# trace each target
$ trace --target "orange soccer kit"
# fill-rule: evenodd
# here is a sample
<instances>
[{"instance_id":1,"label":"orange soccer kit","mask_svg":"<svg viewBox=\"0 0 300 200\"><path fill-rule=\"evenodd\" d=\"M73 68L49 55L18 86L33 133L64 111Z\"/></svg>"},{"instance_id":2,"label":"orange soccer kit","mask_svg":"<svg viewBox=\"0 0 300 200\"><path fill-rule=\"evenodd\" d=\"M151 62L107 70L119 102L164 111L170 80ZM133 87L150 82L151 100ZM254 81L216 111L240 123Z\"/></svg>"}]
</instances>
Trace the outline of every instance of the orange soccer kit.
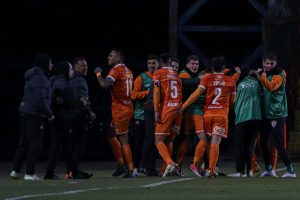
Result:
<instances>
[{"instance_id":1,"label":"orange soccer kit","mask_svg":"<svg viewBox=\"0 0 300 200\"><path fill-rule=\"evenodd\" d=\"M112 124L114 127L117 136L118 135L127 134L130 121L133 116L133 105L131 101L131 93L132 89L133 77L132 72L123 64L118 64L111 69L107 77L113 80L114 84L111 88L112 100ZM124 163L123 158L123 154L126 161L129 172L133 169L132 162L132 154L131 149L129 145L121 145L117 138L114 137L110 139L110 143L112 146L114 155L117 161L120 165Z\"/></svg>"},{"instance_id":2,"label":"orange soccer kit","mask_svg":"<svg viewBox=\"0 0 300 200\"><path fill-rule=\"evenodd\" d=\"M160 113L160 117L161 121L156 124L155 131L155 135L163 135L168 136L171 141L179 132L181 122L182 118L182 114L176 114L175 112L181 107L182 101L182 86L181 81L177 72L170 67L164 67L156 71L153 76L154 88L154 107L155 111ZM172 142L169 143L168 148L164 142L158 142L156 145L159 152L166 164L174 163L170 156L172 152Z\"/></svg>"}]
</instances>

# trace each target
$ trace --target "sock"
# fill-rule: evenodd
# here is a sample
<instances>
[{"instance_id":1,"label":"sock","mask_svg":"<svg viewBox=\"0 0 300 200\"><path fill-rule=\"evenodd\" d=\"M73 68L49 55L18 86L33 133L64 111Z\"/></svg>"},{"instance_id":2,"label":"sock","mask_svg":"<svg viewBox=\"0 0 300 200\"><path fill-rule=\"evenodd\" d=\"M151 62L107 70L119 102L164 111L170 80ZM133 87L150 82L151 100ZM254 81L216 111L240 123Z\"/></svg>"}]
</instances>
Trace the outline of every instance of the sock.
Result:
<instances>
[{"instance_id":1,"label":"sock","mask_svg":"<svg viewBox=\"0 0 300 200\"><path fill-rule=\"evenodd\" d=\"M109 142L112 148L112 151L116 160L118 164L119 165L124 165L124 161L123 156L121 145L119 141L116 137L111 137L110 139L109 137Z\"/></svg>"},{"instance_id":2,"label":"sock","mask_svg":"<svg viewBox=\"0 0 300 200\"><path fill-rule=\"evenodd\" d=\"M216 165L218 160L219 154L219 144L211 144L210 150L209 163L209 169L215 171Z\"/></svg>"},{"instance_id":3,"label":"sock","mask_svg":"<svg viewBox=\"0 0 300 200\"><path fill-rule=\"evenodd\" d=\"M195 153L194 155L193 162L197 167L199 163L202 159L206 150L207 146L208 146L206 141L200 140L197 145L195 149Z\"/></svg>"},{"instance_id":4,"label":"sock","mask_svg":"<svg viewBox=\"0 0 300 200\"><path fill-rule=\"evenodd\" d=\"M275 170L276 168L277 161L278 153L277 149L274 147L272 149L271 155L272 153L271 157L271 161L272 169Z\"/></svg>"},{"instance_id":5,"label":"sock","mask_svg":"<svg viewBox=\"0 0 300 200\"><path fill-rule=\"evenodd\" d=\"M255 153L253 153L252 158L252 169L253 175L256 171L256 162L257 158Z\"/></svg>"},{"instance_id":6,"label":"sock","mask_svg":"<svg viewBox=\"0 0 300 200\"><path fill-rule=\"evenodd\" d=\"M295 173L294 170L293 166L291 164L288 166L286 166L286 168L289 173L294 174Z\"/></svg>"},{"instance_id":7,"label":"sock","mask_svg":"<svg viewBox=\"0 0 300 200\"><path fill-rule=\"evenodd\" d=\"M167 165L173 163L173 159L172 161L169 151L169 150L165 144L164 142L160 141L158 142L157 142L156 146L159 152L159 153L163 159L164 161L164 163L165 161Z\"/></svg>"},{"instance_id":8,"label":"sock","mask_svg":"<svg viewBox=\"0 0 300 200\"><path fill-rule=\"evenodd\" d=\"M122 148L124 156L127 166L129 172L131 172L133 169L132 155L132 151L131 150L130 145L126 144L128 145L123 145Z\"/></svg>"},{"instance_id":9,"label":"sock","mask_svg":"<svg viewBox=\"0 0 300 200\"><path fill-rule=\"evenodd\" d=\"M184 140L179 147L179 149L177 155L177 162L180 166L182 164L186 153L188 149L189 143L189 139L185 138Z\"/></svg>"}]
</instances>

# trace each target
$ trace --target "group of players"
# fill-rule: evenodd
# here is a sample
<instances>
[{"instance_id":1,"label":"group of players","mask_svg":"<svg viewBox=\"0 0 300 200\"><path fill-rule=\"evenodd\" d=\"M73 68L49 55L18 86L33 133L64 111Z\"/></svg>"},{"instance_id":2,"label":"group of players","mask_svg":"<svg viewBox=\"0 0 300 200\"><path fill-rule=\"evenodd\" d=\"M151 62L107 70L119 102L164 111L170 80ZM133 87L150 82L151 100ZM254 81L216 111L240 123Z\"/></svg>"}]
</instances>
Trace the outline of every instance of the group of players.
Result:
<instances>
[{"instance_id":1,"label":"group of players","mask_svg":"<svg viewBox=\"0 0 300 200\"><path fill-rule=\"evenodd\" d=\"M184 175L182 169L183 161L189 147L191 135L196 134L198 141L195 148L193 160L188 167L195 176L218 177L217 165L221 140L227 138L229 113L231 109L235 114L235 133L236 173L232 175L236 177L253 176L251 162L253 155L255 138L260 131L261 146L265 164L265 170L260 176L277 176L274 170L272 170L270 149L276 148L288 171L282 177L296 177L295 172L283 143L283 132L285 119L287 115L287 103L285 89L286 74L284 70L277 66L277 58L275 54L271 53L264 55L262 69L245 67L241 71L239 67L225 69L225 61L223 57L216 57L210 60L204 70L199 73L199 59L194 55L187 56L186 67L178 74L179 60L166 54L148 56L147 61L148 71L141 74L134 81L132 72L124 63L124 56L120 50L112 50L108 57L108 65L112 67L107 76L103 77L102 68L96 68L94 72L101 88L110 88L112 99L112 122L107 134L118 167L112 176L119 176L123 174L125 178L135 178L141 172L149 176L159 176ZM19 109L20 115L21 135L14 161L14 167L10 177L19 179L22 162L27 159L27 167L24 180L38 180L35 171L35 164L38 157L40 134L43 120L54 121L53 126L54 132L45 179L58 179L54 172L62 145L66 141L67 151L67 170L64 178L90 178L93 174L80 171L78 164L82 156L88 121L97 118L89 107L88 90L84 77L87 73L87 63L84 57L76 59L72 66L68 61L58 62L54 67L54 76L48 80L46 73L52 66L49 55L39 55L36 59L36 66L26 72L26 81L23 99ZM182 123L184 126L184 136L177 148L176 154L174 157L173 142L179 134ZM158 172L155 163L157 150L163 162ZM205 160L206 167L200 174L200 163ZM129 126L133 120L133 128L129 138ZM55 101L55 105L51 104L51 99Z\"/></svg>"},{"instance_id":2,"label":"group of players","mask_svg":"<svg viewBox=\"0 0 300 200\"><path fill-rule=\"evenodd\" d=\"M285 72L277 66L277 56L271 53L264 55L262 69L245 69L245 75L238 87L238 94L236 98L236 83L240 77L241 71L238 67L229 70L225 68L225 61L223 57L216 57L210 60L205 71L198 73L199 61L197 57L192 55L187 58L186 67L182 72L177 72L179 65L178 61L167 54L161 54L159 58L155 56L149 56L147 61L148 65L148 71L142 74L135 80L133 92L131 90L133 83L133 76L131 72L123 63L123 54L117 50L112 50L108 58L108 63L112 68L106 78L102 78L102 71L99 67L95 71L100 87L111 88L112 100L112 133L110 139L114 154L119 166L113 175L118 176L127 171L126 177L136 177L140 171L149 175L154 175L155 164L152 160L154 152L151 143L155 145L164 162L160 170L162 178L176 173L182 176L181 166L189 145L189 134L195 133L199 139L195 149L194 159L188 168L197 176L201 176L199 169L199 165L207 151L208 167L204 173L205 177L214 177L218 175L216 168L219 155L219 146L222 139L227 137L228 131L228 118L229 110L234 107L237 101L235 109L237 116L236 124L240 135L240 141L237 145L236 167L237 173L233 176L253 176L251 162L247 162L252 158L254 137L259 130L260 122L263 121L261 133L262 146L265 163L265 170L260 176L276 176L271 166L269 149L274 146L278 151L287 169L283 177L297 177L283 144L283 130L284 120L287 115L287 104L285 90ZM175 160L172 157L174 139L179 133L182 120L185 119L185 138L179 147ZM133 142L133 155L129 143L128 130L129 124L134 116L134 135L145 135ZM151 103L153 109L151 121L151 112L148 112ZM132 100L136 101L134 107ZM270 138L274 140L269 144ZM141 147L145 141L145 147ZM247 172L244 171L247 164Z\"/></svg>"}]
</instances>

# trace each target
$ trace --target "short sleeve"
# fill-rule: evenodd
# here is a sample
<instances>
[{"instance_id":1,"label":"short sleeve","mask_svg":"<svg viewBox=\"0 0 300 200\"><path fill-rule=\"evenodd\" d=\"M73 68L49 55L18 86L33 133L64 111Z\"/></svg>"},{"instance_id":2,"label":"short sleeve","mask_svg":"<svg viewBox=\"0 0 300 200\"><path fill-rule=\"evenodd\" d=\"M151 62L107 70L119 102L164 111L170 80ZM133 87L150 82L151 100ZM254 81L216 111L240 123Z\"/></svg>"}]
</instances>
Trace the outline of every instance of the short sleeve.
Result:
<instances>
[{"instance_id":1,"label":"short sleeve","mask_svg":"<svg viewBox=\"0 0 300 200\"><path fill-rule=\"evenodd\" d=\"M113 68L110 70L108 76L107 74L107 78L109 78L113 80L114 83L117 79L119 75L117 68L113 67L115 68Z\"/></svg>"}]
</instances>

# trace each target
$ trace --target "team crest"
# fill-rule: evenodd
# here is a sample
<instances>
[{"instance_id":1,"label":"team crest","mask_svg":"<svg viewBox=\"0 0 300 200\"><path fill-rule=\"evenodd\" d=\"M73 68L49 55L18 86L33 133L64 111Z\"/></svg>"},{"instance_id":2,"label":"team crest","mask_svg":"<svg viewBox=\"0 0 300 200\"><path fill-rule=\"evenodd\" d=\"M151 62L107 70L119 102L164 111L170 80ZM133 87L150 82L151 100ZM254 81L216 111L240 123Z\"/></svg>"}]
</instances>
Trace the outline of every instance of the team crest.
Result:
<instances>
[{"instance_id":1,"label":"team crest","mask_svg":"<svg viewBox=\"0 0 300 200\"><path fill-rule=\"evenodd\" d=\"M272 128L275 128L277 124L277 122L278 121L275 120L271 121L271 124Z\"/></svg>"}]
</instances>

